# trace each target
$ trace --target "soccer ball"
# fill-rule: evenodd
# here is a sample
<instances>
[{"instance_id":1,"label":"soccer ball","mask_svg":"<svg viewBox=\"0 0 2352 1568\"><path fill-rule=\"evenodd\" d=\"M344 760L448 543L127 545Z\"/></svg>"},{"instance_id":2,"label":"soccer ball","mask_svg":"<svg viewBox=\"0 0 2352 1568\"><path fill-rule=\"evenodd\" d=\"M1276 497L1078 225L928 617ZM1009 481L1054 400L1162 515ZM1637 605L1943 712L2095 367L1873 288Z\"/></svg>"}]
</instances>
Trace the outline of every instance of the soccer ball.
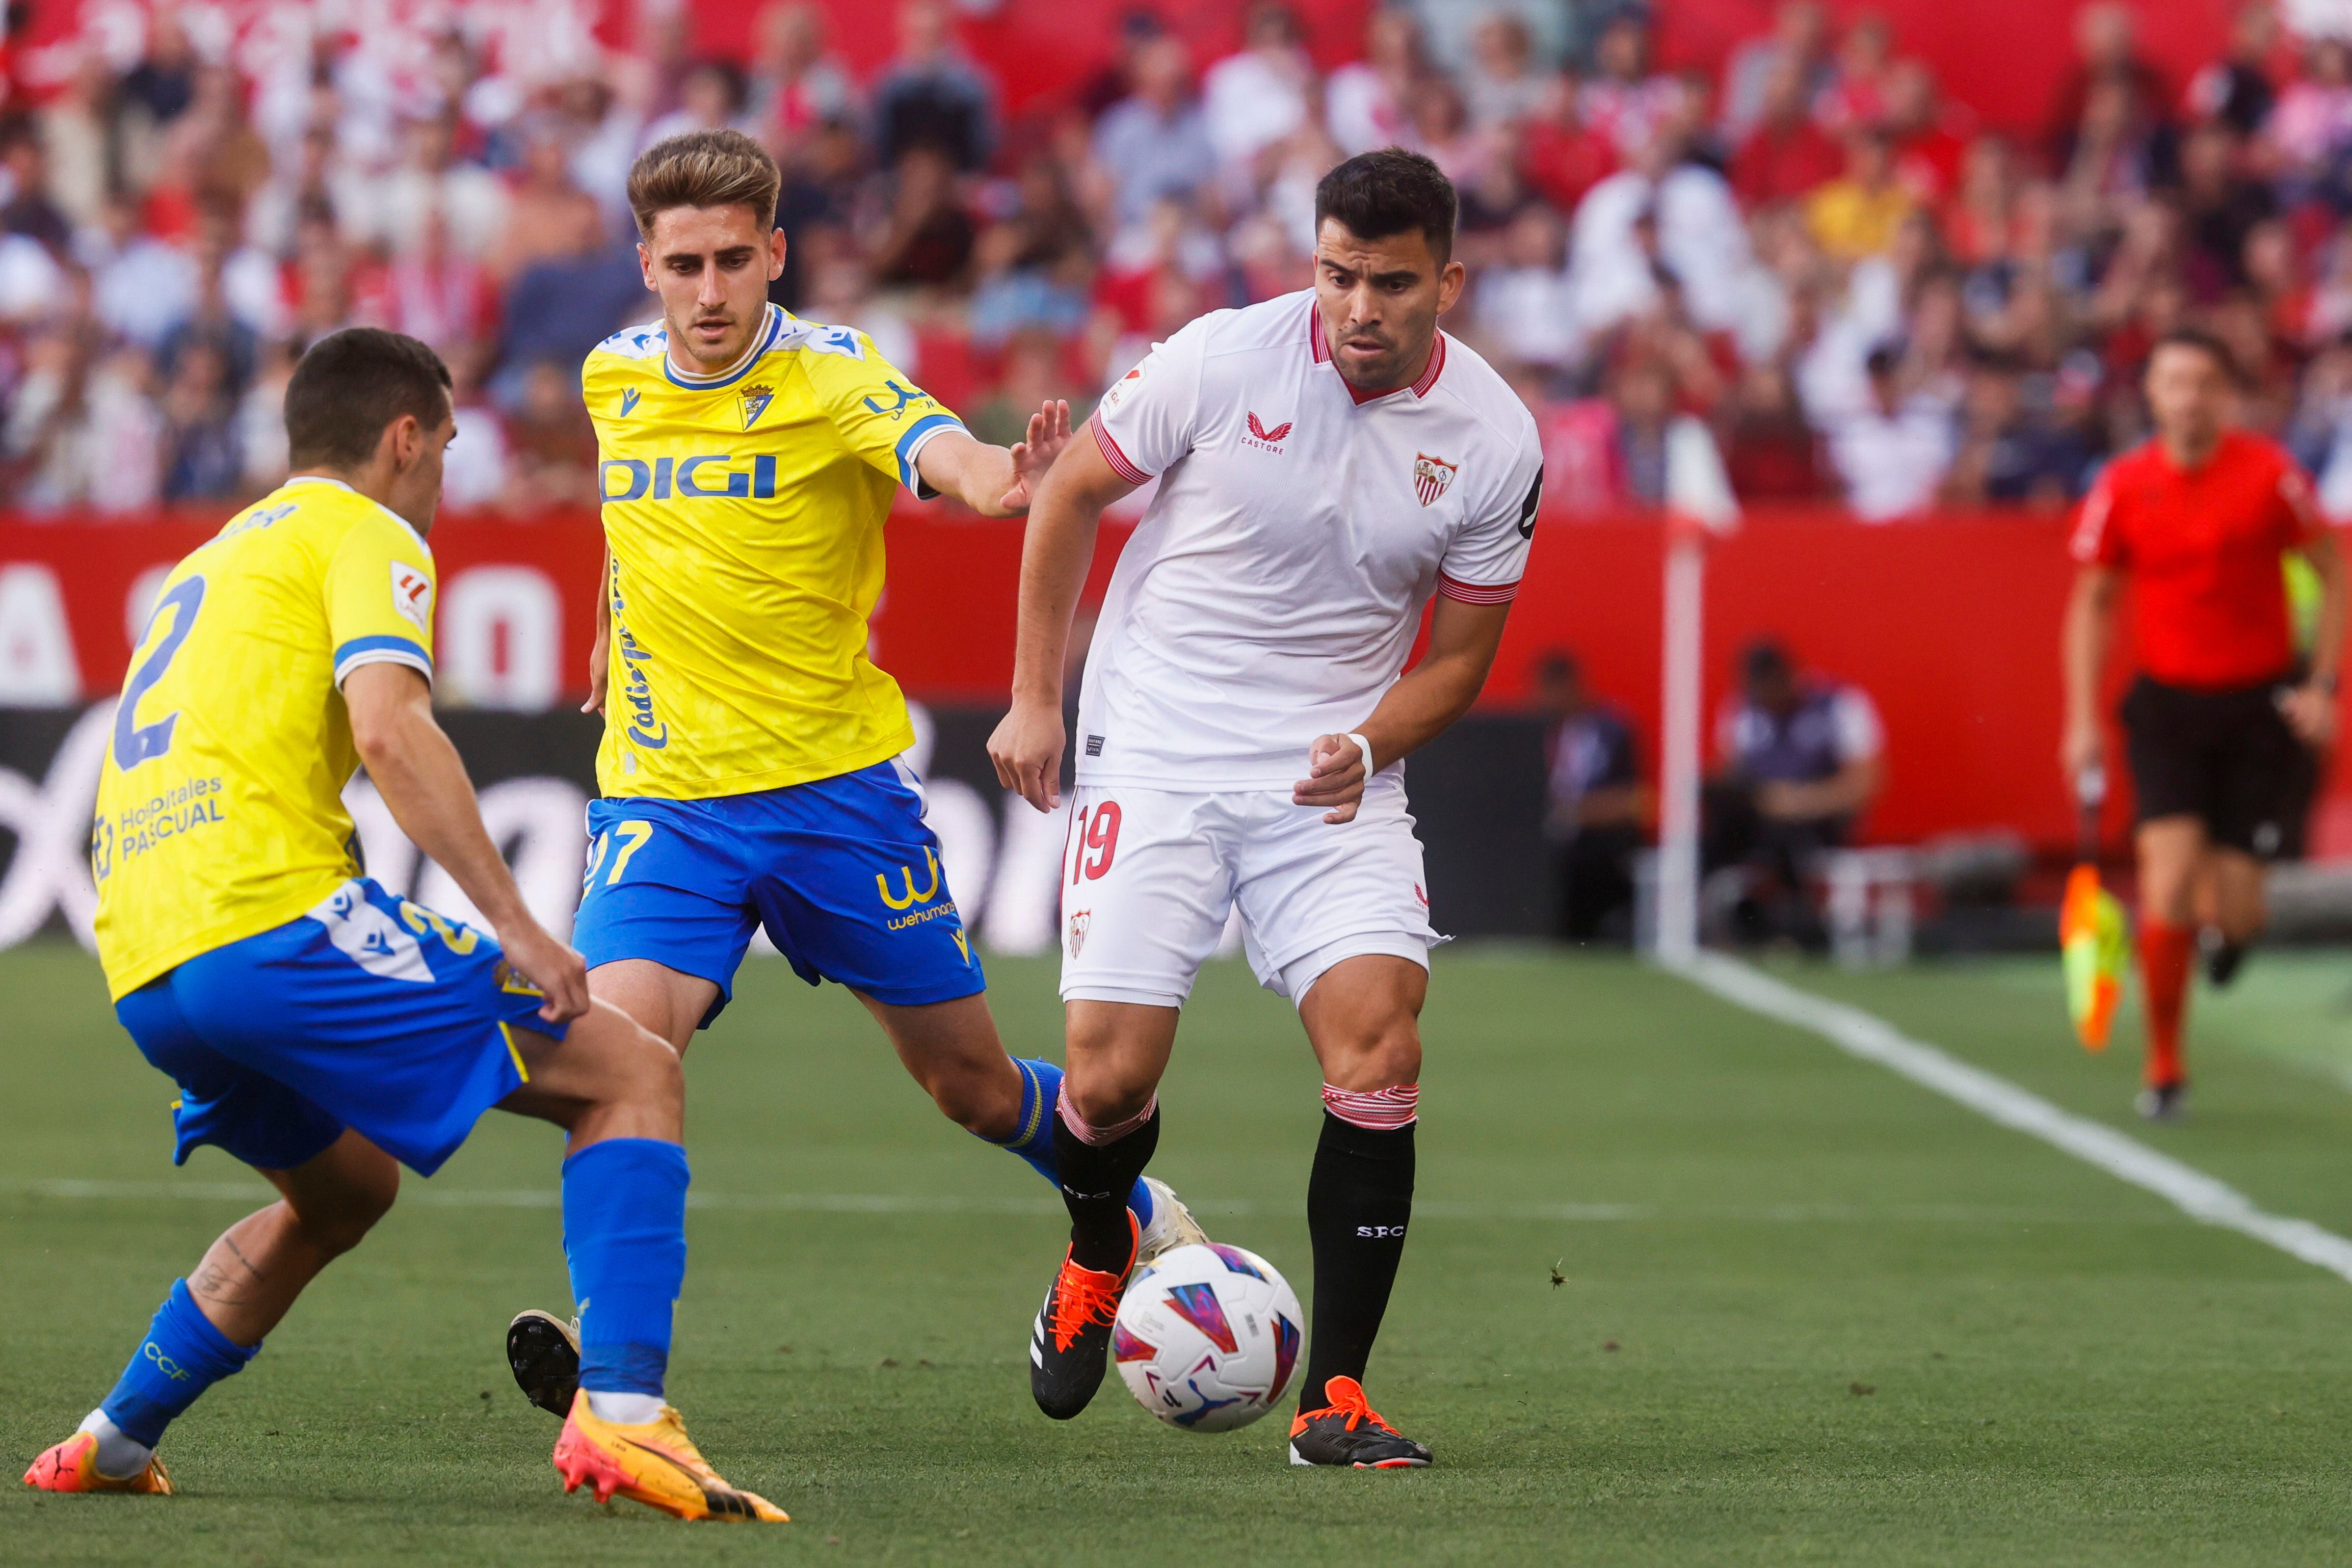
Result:
<instances>
[{"instance_id":1,"label":"soccer ball","mask_svg":"<svg viewBox=\"0 0 2352 1568\"><path fill-rule=\"evenodd\" d=\"M1272 1265L1255 1254L1227 1244L1192 1245L1171 1249L1136 1274L1126 1290L1114 1325L1112 1349L1120 1375L1138 1401L1160 1419L1185 1430L1213 1433L1238 1429L1262 1417L1280 1400L1295 1372L1302 1341L1303 1316L1294 1291Z\"/></svg>"}]
</instances>

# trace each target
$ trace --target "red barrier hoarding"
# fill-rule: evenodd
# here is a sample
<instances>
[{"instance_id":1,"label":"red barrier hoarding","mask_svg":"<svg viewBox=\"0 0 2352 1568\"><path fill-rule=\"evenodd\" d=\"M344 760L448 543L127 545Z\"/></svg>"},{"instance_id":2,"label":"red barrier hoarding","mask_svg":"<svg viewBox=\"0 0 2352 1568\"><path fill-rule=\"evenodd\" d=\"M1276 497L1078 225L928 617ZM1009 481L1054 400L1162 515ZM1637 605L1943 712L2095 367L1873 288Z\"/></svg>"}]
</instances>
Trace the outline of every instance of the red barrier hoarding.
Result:
<instances>
[{"instance_id":1,"label":"red barrier hoarding","mask_svg":"<svg viewBox=\"0 0 2352 1568\"><path fill-rule=\"evenodd\" d=\"M2009 826L2047 850L2069 845L2074 828L2055 762L2060 715L2057 628L2071 574L2061 518L2013 515L1955 516L1874 528L1821 512L1762 514L1711 549L1707 584L1708 712L1722 699L1739 647L1759 634L1781 636L1807 666L1862 685L1878 704L1888 733L1889 788L1868 821L1873 839L1908 843L1949 831ZM593 613L601 545L596 520L584 513L530 521L450 518L432 535L442 585L436 632L445 698L527 710L577 697ZM75 702L118 687L131 653L133 600L155 572L210 536L215 521L0 522L0 689L6 701ZM1661 651L1662 529L1653 518L1545 520L1485 703L1507 708L1525 701L1531 663L1550 647L1574 650L1594 687L1629 710L1654 765ZM889 527L889 587L874 622L874 653L912 695L940 706L1001 705L1010 683L1021 527L909 505ZM2352 795L2333 785L2313 830L2315 853L2352 853ZM1098 594L1126 529L1107 524L1091 587Z\"/></svg>"}]
</instances>

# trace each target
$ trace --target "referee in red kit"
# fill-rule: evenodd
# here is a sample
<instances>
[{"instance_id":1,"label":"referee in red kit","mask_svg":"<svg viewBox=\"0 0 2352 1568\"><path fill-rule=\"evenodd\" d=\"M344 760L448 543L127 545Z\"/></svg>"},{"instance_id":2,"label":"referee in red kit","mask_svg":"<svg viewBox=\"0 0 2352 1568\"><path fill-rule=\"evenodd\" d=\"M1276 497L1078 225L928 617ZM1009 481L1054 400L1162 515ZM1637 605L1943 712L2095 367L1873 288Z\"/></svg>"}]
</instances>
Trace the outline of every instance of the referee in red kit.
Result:
<instances>
[{"instance_id":1,"label":"referee in red kit","mask_svg":"<svg viewBox=\"0 0 2352 1568\"><path fill-rule=\"evenodd\" d=\"M2070 784L2103 762L2097 698L2121 589L2132 584L2138 673L2120 709L2137 798L2139 933L2147 1042L2141 1114L2168 1121L2183 1111L2182 1022L2196 934L2192 912L2202 882L2218 936L2211 977L2221 982L2265 921L2262 863L2298 837L2315 753L2333 735L2344 608L2344 581L2335 542L2317 517L2308 480L2278 444L2230 426L2236 371L2222 344L2199 331L2174 330L2152 350L2144 383L2157 434L2108 465L2086 499L2070 547L2079 568L2063 633L2066 726L2061 758ZM2304 552L2325 588L2307 668L2296 659L2282 564L2285 550Z\"/></svg>"}]
</instances>

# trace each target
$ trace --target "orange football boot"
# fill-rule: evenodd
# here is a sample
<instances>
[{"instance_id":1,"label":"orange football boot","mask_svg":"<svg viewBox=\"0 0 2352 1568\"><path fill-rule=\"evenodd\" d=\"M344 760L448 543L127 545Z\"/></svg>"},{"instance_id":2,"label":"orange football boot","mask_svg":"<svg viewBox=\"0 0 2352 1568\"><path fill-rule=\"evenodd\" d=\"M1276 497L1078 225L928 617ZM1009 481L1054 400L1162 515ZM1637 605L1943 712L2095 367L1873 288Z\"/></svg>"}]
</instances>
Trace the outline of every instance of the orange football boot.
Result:
<instances>
[{"instance_id":1,"label":"orange football boot","mask_svg":"<svg viewBox=\"0 0 2352 1568\"><path fill-rule=\"evenodd\" d=\"M732 1487L708 1464L686 1432L677 1411L665 1405L657 1420L636 1426L603 1421L593 1414L585 1389L577 1394L551 1458L568 1494L587 1481L600 1503L618 1494L681 1519L787 1522L790 1516L757 1494Z\"/></svg>"},{"instance_id":2,"label":"orange football boot","mask_svg":"<svg viewBox=\"0 0 2352 1568\"><path fill-rule=\"evenodd\" d=\"M40 1454L24 1476L25 1483L36 1489L55 1493L92 1493L106 1492L171 1495L176 1491L160 1458L152 1457L140 1473L121 1478L107 1476L98 1469L96 1460L97 1436L89 1432L79 1432Z\"/></svg>"}]
</instances>

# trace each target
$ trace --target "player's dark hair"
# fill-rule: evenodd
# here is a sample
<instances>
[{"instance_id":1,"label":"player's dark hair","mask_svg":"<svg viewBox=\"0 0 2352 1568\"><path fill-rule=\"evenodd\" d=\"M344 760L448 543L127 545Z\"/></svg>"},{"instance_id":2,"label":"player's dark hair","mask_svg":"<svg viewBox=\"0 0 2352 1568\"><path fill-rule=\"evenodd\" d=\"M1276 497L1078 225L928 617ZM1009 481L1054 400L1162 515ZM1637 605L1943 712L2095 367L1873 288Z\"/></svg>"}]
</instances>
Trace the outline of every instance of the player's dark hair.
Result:
<instances>
[{"instance_id":1,"label":"player's dark hair","mask_svg":"<svg viewBox=\"0 0 2352 1568\"><path fill-rule=\"evenodd\" d=\"M677 207L748 206L763 235L772 226L781 184L780 168L767 150L744 133L731 129L689 132L665 139L638 156L630 172L626 194L641 236L649 238L659 213Z\"/></svg>"},{"instance_id":2,"label":"player's dark hair","mask_svg":"<svg viewBox=\"0 0 2352 1568\"><path fill-rule=\"evenodd\" d=\"M2157 354L2168 347L2190 349L2206 354L2233 384L2243 386L2246 379L2243 370L2226 343L2213 333L2195 327L2180 326L2167 330L2151 344L2147 363L2151 366Z\"/></svg>"},{"instance_id":3,"label":"player's dark hair","mask_svg":"<svg viewBox=\"0 0 2352 1568\"><path fill-rule=\"evenodd\" d=\"M1350 157L1323 176L1317 188L1315 214L1318 229L1326 218L1335 219L1359 239L1378 240L1416 229L1423 233L1441 267L1450 258L1458 209L1455 188L1430 158L1417 152L1391 147Z\"/></svg>"},{"instance_id":4,"label":"player's dark hair","mask_svg":"<svg viewBox=\"0 0 2352 1568\"><path fill-rule=\"evenodd\" d=\"M355 467L373 458L385 428L404 415L414 415L425 429L437 428L450 408L451 373L435 350L416 339L378 328L356 327L336 331L313 342L297 364L284 394L284 416L292 468Z\"/></svg>"}]
</instances>

